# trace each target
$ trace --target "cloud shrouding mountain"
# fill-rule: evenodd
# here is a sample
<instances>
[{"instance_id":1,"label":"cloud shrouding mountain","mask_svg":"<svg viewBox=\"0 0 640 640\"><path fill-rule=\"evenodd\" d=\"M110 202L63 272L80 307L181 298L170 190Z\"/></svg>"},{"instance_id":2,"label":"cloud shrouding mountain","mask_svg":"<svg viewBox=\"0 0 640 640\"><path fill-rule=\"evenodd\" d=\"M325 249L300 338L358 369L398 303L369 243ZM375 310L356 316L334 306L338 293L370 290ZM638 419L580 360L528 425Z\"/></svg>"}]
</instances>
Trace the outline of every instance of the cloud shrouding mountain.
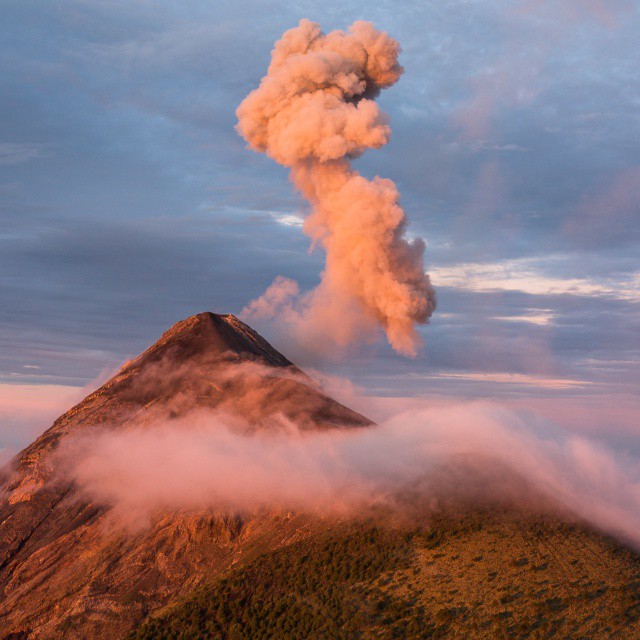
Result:
<instances>
[{"instance_id":1,"label":"cloud shrouding mountain","mask_svg":"<svg viewBox=\"0 0 640 640\"><path fill-rule=\"evenodd\" d=\"M516 411L492 402L461 403L451 399L421 409L400 403L393 414L378 427L300 432L295 425L283 423L280 429L244 435L237 422L222 414L196 410L179 421L155 424L148 430L103 431L70 439L62 448L58 468L70 474L86 497L114 508L116 520L134 528L145 525L157 510L219 508L244 511L276 506L285 508L358 515L379 504L403 509L402 489L416 490L413 506L428 510L456 495L473 495L477 506L484 501L535 508L541 496L548 497L555 506L635 545L640 545L640 466L638 456L624 455L593 438L569 433L531 412Z\"/></svg>"},{"instance_id":2,"label":"cloud shrouding mountain","mask_svg":"<svg viewBox=\"0 0 640 640\"><path fill-rule=\"evenodd\" d=\"M423 265L424 242L420 239L408 240L404 236L406 220L394 182L378 177L369 181L352 168L349 161L367 150L387 143L390 135L388 120L373 100L383 89L395 84L404 69L398 64L399 44L368 22L356 21L347 32L334 31L326 35L312 21L302 20L299 26L286 32L273 48L269 70L258 87L238 107L238 131L255 151L263 152L289 169L292 182L313 207L302 228L315 244L320 243L326 251L326 264L319 287L301 295L295 282L279 277L262 296L245 307L247 318L276 317L306 339L323 336L339 346L375 336L377 326L383 326L390 344L400 353L414 355L421 342L414 325L427 322L435 307L435 295Z\"/></svg>"}]
</instances>

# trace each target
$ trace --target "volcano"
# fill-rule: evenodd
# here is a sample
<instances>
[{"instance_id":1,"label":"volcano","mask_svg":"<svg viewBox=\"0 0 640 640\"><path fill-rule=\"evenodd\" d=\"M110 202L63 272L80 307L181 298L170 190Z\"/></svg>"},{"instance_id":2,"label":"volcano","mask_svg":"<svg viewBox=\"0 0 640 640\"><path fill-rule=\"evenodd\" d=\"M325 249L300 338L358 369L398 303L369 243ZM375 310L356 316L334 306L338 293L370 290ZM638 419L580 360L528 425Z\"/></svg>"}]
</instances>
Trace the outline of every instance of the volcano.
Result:
<instances>
[{"instance_id":1,"label":"volcano","mask_svg":"<svg viewBox=\"0 0 640 640\"><path fill-rule=\"evenodd\" d=\"M212 510L157 513L146 527L131 532L112 525L109 508L85 498L73 482L56 475L56 453L70 437L99 430L153 430L158 423L181 426L181 419L195 409L222 412L249 434L294 425L300 430L359 429L376 428L371 421L327 396L319 386L256 332L232 315L199 314L177 323L154 344L59 419L4 470L0 508L0 638L5 640L75 638L339 638L640 637L640 564L634 552L568 516L561 519L542 509L524 511L504 505L469 504L430 512L429 518L400 518L384 512L357 519L293 513L274 507L247 514Z\"/></svg>"}]
</instances>

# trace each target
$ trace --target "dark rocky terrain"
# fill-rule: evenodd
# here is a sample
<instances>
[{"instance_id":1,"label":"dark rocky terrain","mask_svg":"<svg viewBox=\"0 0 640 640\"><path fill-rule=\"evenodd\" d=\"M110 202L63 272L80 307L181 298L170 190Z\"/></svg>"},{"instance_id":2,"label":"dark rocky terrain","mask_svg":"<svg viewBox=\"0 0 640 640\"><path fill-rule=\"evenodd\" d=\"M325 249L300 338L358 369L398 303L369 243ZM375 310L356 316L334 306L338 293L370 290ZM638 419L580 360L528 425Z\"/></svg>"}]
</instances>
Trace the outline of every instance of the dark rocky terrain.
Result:
<instances>
[{"instance_id":1,"label":"dark rocky terrain","mask_svg":"<svg viewBox=\"0 0 640 640\"><path fill-rule=\"evenodd\" d=\"M180 322L112 379L57 420L5 470L0 505L0 639L232 638L640 638L640 563L635 552L551 508L548 497L528 501L526 509L503 502L485 503L467 489L455 498L429 493L430 509L421 509L420 493L407 493L405 515L381 510L354 518L263 510L242 514L215 512L157 513L149 526L130 532L113 525L108 509L83 498L73 483L56 474L55 455L61 443L76 434L97 429L152 429L199 408L221 410L253 429L277 429L284 419L304 429L375 428L369 420L327 397L313 382L255 332L233 316L204 313ZM460 467L457 471L475 478L467 487L481 487L502 479L502 471Z\"/></svg>"}]
</instances>

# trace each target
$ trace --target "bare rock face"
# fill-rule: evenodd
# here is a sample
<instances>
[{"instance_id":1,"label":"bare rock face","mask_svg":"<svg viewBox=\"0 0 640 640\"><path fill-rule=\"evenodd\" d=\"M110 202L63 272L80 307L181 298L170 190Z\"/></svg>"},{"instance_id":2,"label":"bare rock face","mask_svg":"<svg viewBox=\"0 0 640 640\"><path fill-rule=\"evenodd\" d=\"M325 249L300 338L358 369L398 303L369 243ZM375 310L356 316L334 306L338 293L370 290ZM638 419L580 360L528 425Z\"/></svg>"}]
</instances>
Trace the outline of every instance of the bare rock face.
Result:
<instances>
[{"instance_id":1,"label":"bare rock face","mask_svg":"<svg viewBox=\"0 0 640 640\"><path fill-rule=\"evenodd\" d=\"M254 549L274 548L295 536L304 519L265 513L250 520L212 513L159 516L150 527L136 534L125 533L109 525L106 509L79 498L73 484L55 479L54 454L66 437L94 429L150 429L158 422L178 418L197 408L218 410L252 429L276 428L284 421L291 421L303 430L369 426L371 421L326 396L317 385L252 329L233 316L201 313L176 324L140 356L126 364L117 375L55 421L52 427L16 457L11 469L5 470L0 499L0 638L118 638L150 612L220 572Z\"/></svg>"}]
</instances>

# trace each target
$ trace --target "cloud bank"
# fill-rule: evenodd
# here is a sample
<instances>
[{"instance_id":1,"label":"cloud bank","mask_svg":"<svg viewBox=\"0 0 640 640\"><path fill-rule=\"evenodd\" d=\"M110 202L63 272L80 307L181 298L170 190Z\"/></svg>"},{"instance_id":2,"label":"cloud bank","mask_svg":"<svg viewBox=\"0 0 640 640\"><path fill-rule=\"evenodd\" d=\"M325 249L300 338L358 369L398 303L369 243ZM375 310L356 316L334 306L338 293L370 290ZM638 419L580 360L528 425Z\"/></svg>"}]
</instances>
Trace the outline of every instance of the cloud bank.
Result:
<instances>
[{"instance_id":1,"label":"cloud bank","mask_svg":"<svg viewBox=\"0 0 640 640\"><path fill-rule=\"evenodd\" d=\"M144 524L157 509L230 509L244 511L277 507L324 513L358 513L376 505L398 506L402 491L412 489L413 507L432 509L452 495L473 494L476 505L484 500L527 507L539 496L564 513L570 513L597 528L640 547L640 462L637 457L620 454L591 438L567 433L543 418L488 402L450 403L398 411L378 427L301 433L293 427L246 436L220 414L194 413L178 421L155 425L143 431L106 431L67 442L60 451L61 468L75 480L84 495L111 508L125 523ZM487 482L478 483L478 469Z\"/></svg>"}]
</instances>

